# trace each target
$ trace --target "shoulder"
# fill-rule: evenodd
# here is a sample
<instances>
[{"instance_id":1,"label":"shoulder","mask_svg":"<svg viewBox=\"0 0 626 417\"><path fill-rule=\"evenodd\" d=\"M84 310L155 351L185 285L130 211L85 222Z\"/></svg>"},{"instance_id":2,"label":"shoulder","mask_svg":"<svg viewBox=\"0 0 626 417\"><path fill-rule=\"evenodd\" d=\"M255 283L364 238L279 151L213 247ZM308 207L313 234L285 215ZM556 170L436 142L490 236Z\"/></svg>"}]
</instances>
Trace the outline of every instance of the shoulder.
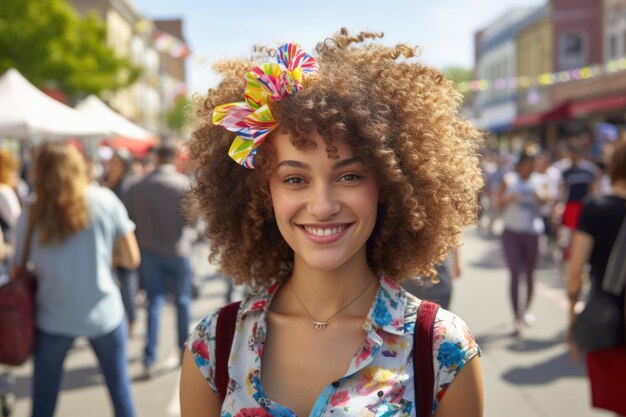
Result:
<instances>
[{"instance_id":1,"label":"shoulder","mask_svg":"<svg viewBox=\"0 0 626 417\"><path fill-rule=\"evenodd\" d=\"M100 200L111 200L118 199L114 192L110 189L106 187L95 184L89 184L86 190L86 194L89 199Z\"/></svg>"},{"instance_id":2,"label":"shoulder","mask_svg":"<svg viewBox=\"0 0 626 417\"><path fill-rule=\"evenodd\" d=\"M433 341L432 345L433 367L435 378L434 392L435 406L436 407L450 385L464 366L474 357L481 354L480 348L465 321L455 314L439 307L435 320L433 331ZM414 333L414 324L417 317L417 311L422 301L407 293L407 301L405 327L410 333Z\"/></svg>"},{"instance_id":3,"label":"shoulder","mask_svg":"<svg viewBox=\"0 0 626 417\"><path fill-rule=\"evenodd\" d=\"M455 314L443 309L439 309L434 326L433 339L433 366L435 374L435 386L433 386L435 402L434 407L438 407L439 403L448 389L460 372L468 363L473 358L481 355L481 351L465 321Z\"/></svg>"},{"instance_id":4,"label":"shoulder","mask_svg":"<svg viewBox=\"0 0 626 417\"><path fill-rule=\"evenodd\" d=\"M117 205L121 205L121 201L117 195L110 189L106 187L94 184L90 184L86 190L86 194L87 200L90 205L97 205L98 207L107 208L116 207Z\"/></svg>"},{"instance_id":5,"label":"shoulder","mask_svg":"<svg viewBox=\"0 0 626 417\"><path fill-rule=\"evenodd\" d=\"M582 210L588 212L594 212L598 210L602 210L611 209L618 206L624 206L624 200L614 196L609 195L601 196L597 196L589 195L584 198Z\"/></svg>"},{"instance_id":6,"label":"shoulder","mask_svg":"<svg viewBox=\"0 0 626 417\"><path fill-rule=\"evenodd\" d=\"M470 353L478 353L479 348L469 328L464 320L456 314L444 309L440 307L437 312L435 319L433 331L433 351L444 349L449 345L453 345L464 351L470 351ZM405 327L406 331L412 334L414 333L414 325L417 318L417 314L420 304L424 301L406 292L407 302L405 313Z\"/></svg>"},{"instance_id":7,"label":"shoulder","mask_svg":"<svg viewBox=\"0 0 626 417\"><path fill-rule=\"evenodd\" d=\"M202 319L194 328L190 334L185 344L191 353L198 368L215 393L217 389L215 382L216 362L216 351L218 327L218 319L224 306L214 310ZM248 312L258 310L265 308L270 287L250 294L240 303L237 313L237 321L236 332L241 331L241 324Z\"/></svg>"},{"instance_id":8,"label":"shoulder","mask_svg":"<svg viewBox=\"0 0 626 417\"><path fill-rule=\"evenodd\" d=\"M433 346L435 350L439 348L446 342L458 345L462 347L466 350L471 349L477 349L478 347L472 334L465 321L457 315L440 307L437 312L435 319L433 333ZM419 307L423 301L407 292L402 290L406 294L407 300L405 311L405 331L414 335L414 325L417 318L417 314Z\"/></svg>"},{"instance_id":9,"label":"shoulder","mask_svg":"<svg viewBox=\"0 0 626 417\"><path fill-rule=\"evenodd\" d=\"M217 324L217 319L223 307L219 307L200 320L191 333L187 343L189 348L196 357L199 353L201 357L209 360L206 350L209 344L213 342L215 339Z\"/></svg>"},{"instance_id":10,"label":"shoulder","mask_svg":"<svg viewBox=\"0 0 626 417\"><path fill-rule=\"evenodd\" d=\"M278 285L274 284L249 294L240 302L237 312L237 321L240 322L248 313L264 309L269 301L270 296ZM217 323L220 313L225 306L221 306L210 313L199 322L192 333L189 339L202 339L208 343L214 343L217 330Z\"/></svg>"},{"instance_id":11,"label":"shoulder","mask_svg":"<svg viewBox=\"0 0 626 417\"><path fill-rule=\"evenodd\" d=\"M468 359L481 352L472 333L464 320L457 315L447 310L440 308L437 314L434 326L433 339L433 350L437 360L440 364L440 368L446 368L450 371L458 372Z\"/></svg>"},{"instance_id":12,"label":"shoulder","mask_svg":"<svg viewBox=\"0 0 626 417\"><path fill-rule=\"evenodd\" d=\"M217 393L217 388L215 384L215 338L217 322L221 307L212 312L201 320L194 328L185 342L186 347L191 353L195 363L203 376L207 381L213 391Z\"/></svg>"}]
</instances>

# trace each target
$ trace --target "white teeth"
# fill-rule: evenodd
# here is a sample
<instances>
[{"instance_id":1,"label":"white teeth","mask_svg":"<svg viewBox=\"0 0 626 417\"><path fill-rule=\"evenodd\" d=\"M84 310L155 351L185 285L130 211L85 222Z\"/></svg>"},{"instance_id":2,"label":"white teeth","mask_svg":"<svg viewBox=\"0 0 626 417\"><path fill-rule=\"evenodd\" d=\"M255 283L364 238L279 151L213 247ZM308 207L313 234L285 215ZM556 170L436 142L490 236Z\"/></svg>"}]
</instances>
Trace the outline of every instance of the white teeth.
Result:
<instances>
[{"instance_id":1,"label":"white teeth","mask_svg":"<svg viewBox=\"0 0 626 417\"><path fill-rule=\"evenodd\" d=\"M305 230L309 233L315 235L315 236L324 237L336 234L342 231L346 228L346 226L342 226L333 228L313 228L305 226L304 225Z\"/></svg>"}]
</instances>

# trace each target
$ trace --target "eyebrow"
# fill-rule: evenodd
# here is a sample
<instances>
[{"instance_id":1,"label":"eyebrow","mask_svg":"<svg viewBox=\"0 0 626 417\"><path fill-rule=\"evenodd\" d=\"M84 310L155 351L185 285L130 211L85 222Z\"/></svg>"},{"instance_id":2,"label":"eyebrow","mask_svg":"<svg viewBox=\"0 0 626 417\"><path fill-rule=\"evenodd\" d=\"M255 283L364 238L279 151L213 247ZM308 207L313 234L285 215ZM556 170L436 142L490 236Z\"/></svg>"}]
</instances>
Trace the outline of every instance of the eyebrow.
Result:
<instances>
[{"instance_id":1,"label":"eyebrow","mask_svg":"<svg viewBox=\"0 0 626 417\"><path fill-rule=\"evenodd\" d=\"M284 160L277 164L276 169L282 166L286 166L295 168L299 168L303 169L310 170L310 166L307 164L299 161L293 160ZM353 164L363 162L358 158L349 158L337 162L333 164L332 168L333 170L345 167Z\"/></svg>"}]
</instances>

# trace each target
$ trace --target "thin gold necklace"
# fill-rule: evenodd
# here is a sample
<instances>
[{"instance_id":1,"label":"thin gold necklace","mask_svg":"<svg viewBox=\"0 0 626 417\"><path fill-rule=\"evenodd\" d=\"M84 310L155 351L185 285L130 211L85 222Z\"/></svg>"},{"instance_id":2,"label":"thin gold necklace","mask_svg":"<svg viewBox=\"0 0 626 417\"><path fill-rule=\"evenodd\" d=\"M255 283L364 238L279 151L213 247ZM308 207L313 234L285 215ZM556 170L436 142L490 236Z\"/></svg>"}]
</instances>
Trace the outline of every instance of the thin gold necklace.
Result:
<instances>
[{"instance_id":1,"label":"thin gold necklace","mask_svg":"<svg viewBox=\"0 0 626 417\"><path fill-rule=\"evenodd\" d=\"M324 321L319 321L315 319L298 296L293 287L291 280L288 283L288 284L296 299L302 307L312 320L312 327L316 330L322 331L326 329L330 321L334 318L339 314L345 310L360 298L372 284L376 280L371 280L365 288L351 301Z\"/></svg>"}]
</instances>

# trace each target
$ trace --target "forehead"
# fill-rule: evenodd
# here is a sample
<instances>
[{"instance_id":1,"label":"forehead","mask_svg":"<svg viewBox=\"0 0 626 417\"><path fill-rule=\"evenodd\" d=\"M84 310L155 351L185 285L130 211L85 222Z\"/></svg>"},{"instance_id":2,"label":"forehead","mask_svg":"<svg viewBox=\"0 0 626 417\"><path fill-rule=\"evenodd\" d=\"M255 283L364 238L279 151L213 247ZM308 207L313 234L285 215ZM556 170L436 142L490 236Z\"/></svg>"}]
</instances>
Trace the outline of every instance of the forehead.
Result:
<instances>
[{"instance_id":1,"label":"forehead","mask_svg":"<svg viewBox=\"0 0 626 417\"><path fill-rule=\"evenodd\" d=\"M301 140L303 146L299 143L293 144L290 135L281 133L276 134L272 139L272 143L275 149L277 162L287 159L322 158L325 160L334 161L354 157L354 150L343 140L334 140L328 144L318 132L312 132L307 136L306 140Z\"/></svg>"}]
</instances>

